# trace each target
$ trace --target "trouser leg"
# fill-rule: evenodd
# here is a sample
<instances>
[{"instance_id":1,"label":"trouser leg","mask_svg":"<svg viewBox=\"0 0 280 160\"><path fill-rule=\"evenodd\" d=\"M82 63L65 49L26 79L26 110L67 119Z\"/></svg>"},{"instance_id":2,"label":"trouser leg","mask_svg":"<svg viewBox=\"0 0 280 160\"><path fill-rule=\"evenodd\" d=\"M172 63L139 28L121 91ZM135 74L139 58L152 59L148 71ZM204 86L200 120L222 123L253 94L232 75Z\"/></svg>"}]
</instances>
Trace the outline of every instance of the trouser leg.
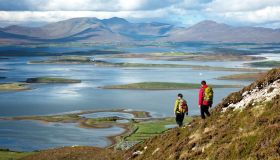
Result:
<instances>
[{"instance_id":1,"label":"trouser leg","mask_svg":"<svg viewBox=\"0 0 280 160\"><path fill-rule=\"evenodd\" d=\"M176 123L181 127L183 124L184 114L180 113L177 113L176 116Z\"/></svg>"},{"instance_id":2,"label":"trouser leg","mask_svg":"<svg viewBox=\"0 0 280 160\"><path fill-rule=\"evenodd\" d=\"M208 117L210 116L209 107L210 106L204 106L205 108L205 112Z\"/></svg>"},{"instance_id":3,"label":"trouser leg","mask_svg":"<svg viewBox=\"0 0 280 160\"><path fill-rule=\"evenodd\" d=\"M200 106L201 118L204 119L205 119L204 108L203 106Z\"/></svg>"}]
</instances>

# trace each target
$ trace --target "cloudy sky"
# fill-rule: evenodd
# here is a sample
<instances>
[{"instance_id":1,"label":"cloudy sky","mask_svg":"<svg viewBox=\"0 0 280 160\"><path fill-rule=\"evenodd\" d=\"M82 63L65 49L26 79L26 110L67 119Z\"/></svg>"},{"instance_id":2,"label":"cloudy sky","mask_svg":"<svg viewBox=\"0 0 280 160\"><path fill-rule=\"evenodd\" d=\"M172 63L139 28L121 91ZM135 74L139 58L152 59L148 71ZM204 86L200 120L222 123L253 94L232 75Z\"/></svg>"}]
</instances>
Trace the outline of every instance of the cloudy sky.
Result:
<instances>
[{"instance_id":1,"label":"cloudy sky","mask_svg":"<svg viewBox=\"0 0 280 160\"><path fill-rule=\"evenodd\" d=\"M203 20L212 20L237 26L243 25L260 26L274 28L280 28L280 0L0 0L0 26L5 26L13 24L30 25L38 25L76 17L96 17L101 19L113 17L121 17L133 22L151 22L153 21L169 23L180 26L189 26Z\"/></svg>"}]
</instances>

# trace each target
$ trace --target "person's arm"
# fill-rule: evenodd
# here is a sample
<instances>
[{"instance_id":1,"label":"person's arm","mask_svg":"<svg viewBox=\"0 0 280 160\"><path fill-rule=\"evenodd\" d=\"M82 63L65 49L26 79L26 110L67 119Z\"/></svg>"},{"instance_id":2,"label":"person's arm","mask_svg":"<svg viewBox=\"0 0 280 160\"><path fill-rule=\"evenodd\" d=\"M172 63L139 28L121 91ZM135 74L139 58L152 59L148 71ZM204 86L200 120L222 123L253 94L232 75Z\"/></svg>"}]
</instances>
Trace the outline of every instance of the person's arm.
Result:
<instances>
[{"instance_id":1,"label":"person's arm","mask_svg":"<svg viewBox=\"0 0 280 160\"><path fill-rule=\"evenodd\" d=\"M174 106L174 113L175 115L179 104L179 102L180 101L176 100Z\"/></svg>"},{"instance_id":2,"label":"person's arm","mask_svg":"<svg viewBox=\"0 0 280 160\"><path fill-rule=\"evenodd\" d=\"M202 87L199 91L198 100L198 105L200 108L203 102L203 91Z\"/></svg>"},{"instance_id":3,"label":"person's arm","mask_svg":"<svg viewBox=\"0 0 280 160\"><path fill-rule=\"evenodd\" d=\"M186 115L188 115L188 105L186 100Z\"/></svg>"}]
</instances>

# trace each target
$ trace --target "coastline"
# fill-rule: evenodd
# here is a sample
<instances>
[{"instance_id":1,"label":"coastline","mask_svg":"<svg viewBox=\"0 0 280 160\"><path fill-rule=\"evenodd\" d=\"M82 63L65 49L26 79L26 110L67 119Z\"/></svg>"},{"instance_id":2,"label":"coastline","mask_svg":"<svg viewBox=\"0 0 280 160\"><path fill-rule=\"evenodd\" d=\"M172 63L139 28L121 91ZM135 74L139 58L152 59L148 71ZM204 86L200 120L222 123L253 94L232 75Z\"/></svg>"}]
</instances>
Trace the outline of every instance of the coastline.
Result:
<instances>
[{"instance_id":1,"label":"coastline","mask_svg":"<svg viewBox=\"0 0 280 160\"><path fill-rule=\"evenodd\" d=\"M124 118L111 117L93 118L87 118L82 116L82 115L102 112L106 112L127 113L133 115L133 121L137 120L138 119L139 121L143 121L143 119L152 119L152 117L150 113L145 111L139 111L123 109L111 109L109 110L92 110L82 111L74 113L59 114L35 116L28 116L6 117L0 117L0 120L4 121L7 120L19 121L23 120L36 121L42 122L42 124L53 123L76 123L77 127L91 129L97 129L110 128L116 126L124 129L123 133L113 134L108 136L104 136L108 139L109 143L108 146L104 147L107 148L113 146L118 142L118 138L130 132L131 131L131 127L130 127L132 123L129 119L129 123L117 123L116 120L126 119ZM87 124L85 123L89 120L94 120L92 121L96 123L91 124Z\"/></svg>"},{"instance_id":2,"label":"coastline","mask_svg":"<svg viewBox=\"0 0 280 160\"><path fill-rule=\"evenodd\" d=\"M112 85L99 87L99 88L104 89L112 89L131 90L178 90L178 89L182 90L195 89L199 89L201 85L200 84L186 83L180 83L162 82L140 82L138 83L134 83L119 85ZM212 86L214 88L240 88L244 86L240 85L218 85L212 84L214 85L209 85Z\"/></svg>"},{"instance_id":3,"label":"coastline","mask_svg":"<svg viewBox=\"0 0 280 160\"><path fill-rule=\"evenodd\" d=\"M97 129L106 128L110 128L115 126L124 129L124 131L120 133L107 136L105 136L108 141L108 145L105 148L119 147L124 142L131 143L131 141L126 139L135 134L138 134L137 131L141 125L158 124L162 126L171 124L175 124L174 117L168 117L158 118L152 117L150 113L145 111L141 111L122 109L111 109L109 110L93 110L81 111L73 113L47 115L47 116L42 115L40 116L31 116L9 117L0 117L0 120L11 120L18 121L23 120L38 121L43 123L43 125L46 123L76 123L77 127L90 129L92 128ZM125 123L119 123L115 120L121 120L126 118L109 117L95 118L87 118L81 115L96 113L100 113L102 112L108 112L125 113L132 114L133 118L129 119L125 119L129 121ZM88 120L93 120L94 123L87 124ZM170 128L166 128L162 131L168 130ZM149 134L150 137L156 134ZM60 120L59 117L65 117ZM59 119L55 119L55 117L58 118Z\"/></svg>"}]
</instances>

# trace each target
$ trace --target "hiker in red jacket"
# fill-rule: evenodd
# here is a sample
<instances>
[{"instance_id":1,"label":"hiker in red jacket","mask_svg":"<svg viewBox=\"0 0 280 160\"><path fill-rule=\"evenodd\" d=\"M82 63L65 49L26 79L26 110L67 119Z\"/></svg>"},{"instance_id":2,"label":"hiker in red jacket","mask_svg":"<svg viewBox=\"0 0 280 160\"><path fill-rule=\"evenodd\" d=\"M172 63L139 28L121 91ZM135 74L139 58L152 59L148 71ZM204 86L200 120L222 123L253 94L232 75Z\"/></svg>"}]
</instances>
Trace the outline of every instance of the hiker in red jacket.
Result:
<instances>
[{"instance_id":1,"label":"hiker in red jacket","mask_svg":"<svg viewBox=\"0 0 280 160\"><path fill-rule=\"evenodd\" d=\"M211 108L213 101L213 92L211 87L208 87L207 83L206 85L206 81L202 81L201 83L201 87L199 91L198 104L199 109L200 107L201 117L203 119L205 119L205 113L208 116L210 116L209 109L210 106ZM207 89L207 93L206 95L206 90ZM212 92L210 93L208 93L208 92Z\"/></svg>"}]
</instances>

